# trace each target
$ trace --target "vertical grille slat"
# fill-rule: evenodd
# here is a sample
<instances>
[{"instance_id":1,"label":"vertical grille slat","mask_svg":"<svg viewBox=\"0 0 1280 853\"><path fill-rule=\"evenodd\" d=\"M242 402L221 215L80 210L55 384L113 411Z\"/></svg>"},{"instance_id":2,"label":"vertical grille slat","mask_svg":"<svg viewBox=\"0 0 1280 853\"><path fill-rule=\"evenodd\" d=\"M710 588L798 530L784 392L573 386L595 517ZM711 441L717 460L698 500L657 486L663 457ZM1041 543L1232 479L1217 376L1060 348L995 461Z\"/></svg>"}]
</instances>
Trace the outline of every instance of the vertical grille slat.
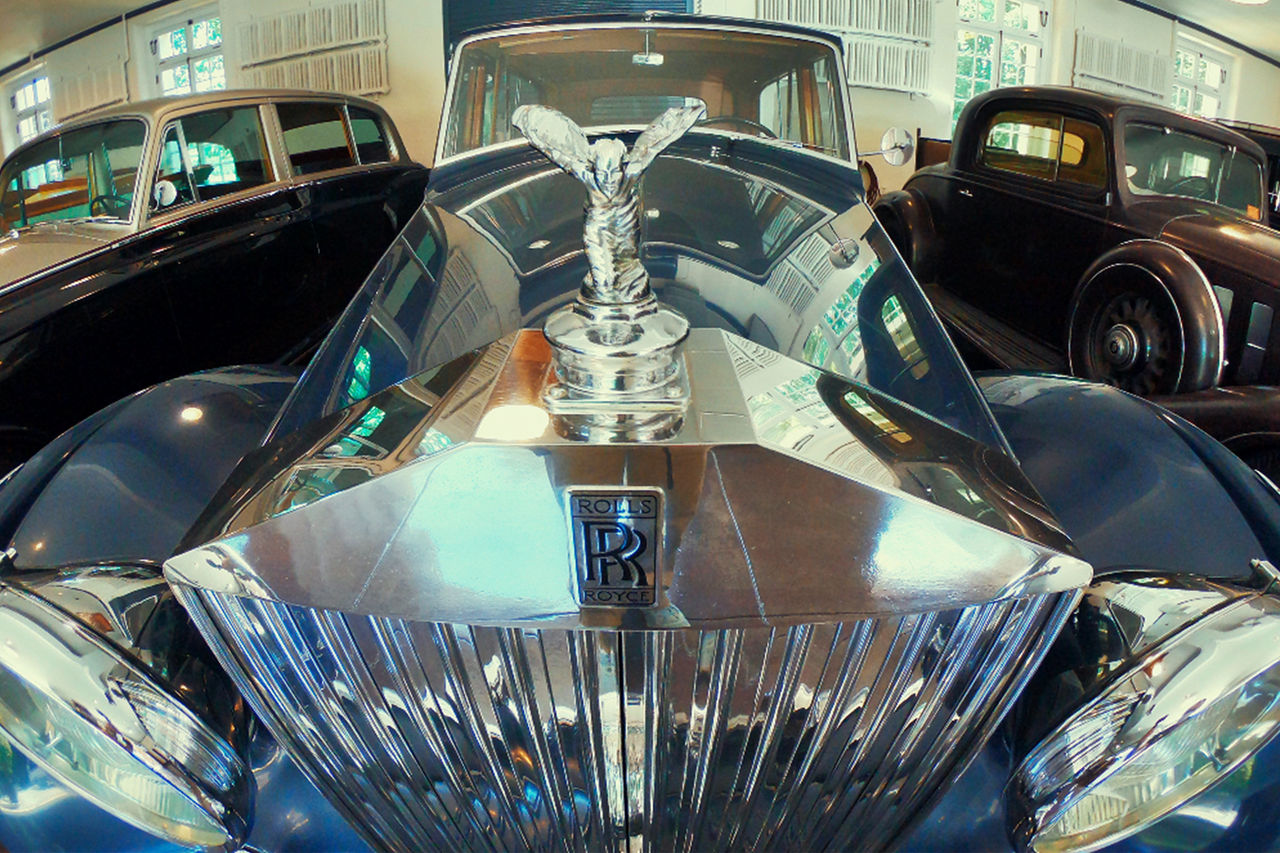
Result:
<instances>
[{"instance_id":1,"label":"vertical grille slat","mask_svg":"<svg viewBox=\"0 0 1280 853\"><path fill-rule=\"evenodd\" d=\"M1075 603L1075 592L1034 597L952 610L847 622L659 631L598 631L428 623L301 608L176 585L180 597L262 718L312 780L372 843L386 849L701 850L880 848L892 844L945 782L958 774L994 726Z\"/></svg>"}]
</instances>

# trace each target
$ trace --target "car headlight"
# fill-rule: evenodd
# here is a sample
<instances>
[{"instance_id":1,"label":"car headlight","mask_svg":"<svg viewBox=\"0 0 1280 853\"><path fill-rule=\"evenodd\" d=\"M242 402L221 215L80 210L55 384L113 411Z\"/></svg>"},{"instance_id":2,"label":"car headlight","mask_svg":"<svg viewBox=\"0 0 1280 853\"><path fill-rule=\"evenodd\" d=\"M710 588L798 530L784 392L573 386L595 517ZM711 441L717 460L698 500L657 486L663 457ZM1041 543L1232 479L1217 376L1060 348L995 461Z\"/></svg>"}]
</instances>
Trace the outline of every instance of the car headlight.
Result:
<instances>
[{"instance_id":1,"label":"car headlight","mask_svg":"<svg viewBox=\"0 0 1280 853\"><path fill-rule=\"evenodd\" d=\"M1129 667L1112 678L1105 688L1037 744L1015 773L1010 786L1015 810L1014 835L1020 846L1041 851L1092 850L1134 834L1212 786L1261 749L1280 729L1280 603L1270 597L1253 595L1229 600L1187 624L1142 653Z\"/></svg>"},{"instance_id":2,"label":"car headlight","mask_svg":"<svg viewBox=\"0 0 1280 853\"><path fill-rule=\"evenodd\" d=\"M253 775L235 750L125 652L40 596L17 586L0 585L0 729L22 753L70 788L133 825L183 845L209 847L240 844L247 832L256 789Z\"/></svg>"}]
</instances>

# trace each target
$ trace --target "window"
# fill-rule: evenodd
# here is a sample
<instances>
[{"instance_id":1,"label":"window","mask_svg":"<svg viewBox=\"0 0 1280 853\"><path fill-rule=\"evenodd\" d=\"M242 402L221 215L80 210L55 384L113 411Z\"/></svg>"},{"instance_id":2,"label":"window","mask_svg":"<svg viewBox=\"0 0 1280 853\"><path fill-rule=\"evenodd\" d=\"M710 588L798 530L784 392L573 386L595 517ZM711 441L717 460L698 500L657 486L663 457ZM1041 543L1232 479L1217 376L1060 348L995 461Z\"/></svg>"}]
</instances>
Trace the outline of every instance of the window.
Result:
<instances>
[{"instance_id":1,"label":"window","mask_svg":"<svg viewBox=\"0 0 1280 853\"><path fill-rule=\"evenodd\" d=\"M979 159L989 167L1047 180L1080 184L1087 187L1106 188L1108 172L1105 139L1101 127L1089 122L1048 112L1004 111L996 114L989 122Z\"/></svg>"},{"instance_id":2,"label":"window","mask_svg":"<svg viewBox=\"0 0 1280 853\"><path fill-rule=\"evenodd\" d=\"M0 175L0 229L20 227L34 222L86 217L127 218L130 211L146 130L142 121L127 119L103 123L66 132L40 142L8 161Z\"/></svg>"},{"instance_id":3,"label":"window","mask_svg":"<svg viewBox=\"0 0 1280 853\"><path fill-rule=\"evenodd\" d=\"M308 103L278 104L278 114L286 148L294 174L302 175L355 165L357 161L344 121L341 107L333 104Z\"/></svg>"},{"instance_id":4,"label":"window","mask_svg":"<svg viewBox=\"0 0 1280 853\"><path fill-rule=\"evenodd\" d=\"M832 71L826 59L820 59L811 64L793 69L765 86L761 91L758 100L760 123L775 137L799 141L808 148L824 151L837 156L841 155L836 114L837 110ZM750 124L739 125L735 129L751 131Z\"/></svg>"},{"instance_id":5,"label":"window","mask_svg":"<svg viewBox=\"0 0 1280 853\"><path fill-rule=\"evenodd\" d=\"M51 127L52 123L50 104L51 94L48 76L40 76L29 80L16 88L10 98L10 104L13 111L19 143L28 141Z\"/></svg>"},{"instance_id":6,"label":"window","mask_svg":"<svg viewBox=\"0 0 1280 853\"><path fill-rule=\"evenodd\" d=\"M220 16L189 20L180 26L161 31L149 46L156 60L156 83L162 95L173 95L205 92L226 89L226 82Z\"/></svg>"},{"instance_id":7,"label":"window","mask_svg":"<svg viewBox=\"0 0 1280 853\"><path fill-rule=\"evenodd\" d=\"M1263 207L1263 165L1251 157L1218 141L1154 125L1134 123L1126 125L1124 133L1127 189L1135 195L1170 195L1197 199L1227 206L1256 221L1261 219Z\"/></svg>"},{"instance_id":8,"label":"window","mask_svg":"<svg viewBox=\"0 0 1280 853\"><path fill-rule=\"evenodd\" d=\"M273 181L257 107L218 109L183 117L167 125L164 134L152 201L152 210L165 209L217 197Z\"/></svg>"},{"instance_id":9,"label":"window","mask_svg":"<svg viewBox=\"0 0 1280 853\"><path fill-rule=\"evenodd\" d=\"M1172 108L1180 112L1212 120L1218 118L1226 92L1229 58L1187 38L1179 37L1175 51L1174 64L1174 79L1171 101Z\"/></svg>"},{"instance_id":10,"label":"window","mask_svg":"<svg viewBox=\"0 0 1280 853\"><path fill-rule=\"evenodd\" d=\"M348 108L351 131L360 164L365 164L390 161L391 157L390 147L381 122L377 115L370 111L354 106Z\"/></svg>"},{"instance_id":11,"label":"window","mask_svg":"<svg viewBox=\"0 0 1280 853\"><path fill-rule=\"evenodd\" d=\"M1048 25L1048 0L959 0L959 26L957 32L957 59L952 128L969 98L1000 86L1037 84L1043 59L1043 41Z\"/></svg>"}]
</instances>

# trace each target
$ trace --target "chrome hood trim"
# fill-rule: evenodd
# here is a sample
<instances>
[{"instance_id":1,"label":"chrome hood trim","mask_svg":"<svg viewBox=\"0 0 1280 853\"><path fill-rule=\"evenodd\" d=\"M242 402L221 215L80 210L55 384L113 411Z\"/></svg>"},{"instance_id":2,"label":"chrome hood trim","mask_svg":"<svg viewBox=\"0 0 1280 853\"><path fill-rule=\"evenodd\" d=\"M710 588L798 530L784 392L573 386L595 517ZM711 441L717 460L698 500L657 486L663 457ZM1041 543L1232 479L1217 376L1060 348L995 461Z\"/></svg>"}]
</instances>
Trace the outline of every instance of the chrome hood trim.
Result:
<instances>
[{"instance_id":1,"label":"chrome hood trim","mask_svg":"<svg viewBox=\"0 0 1280 853\"><path fill-rule=\"evenodd\" d=\"M693 330L683 356L693 394L688 414L675 436L642 444L577 441L559 436L539 393L550 368L551 351L541 333L527 330L505 337L452 371L442 398L432 388L435 371L393 387L303 433L291 458L227 489L234 499L206 518L194 535L215 540L166 562L166 575L179 585L321 609L436 622L602 629L809 623L927 611L1077 589L1092 576L1009 458L893 400L720 330ZM574 593L572 547L565 505L568 488L645 488L666 497L658 606L643 613L580 607Z\"/></svg>"}]
</instances>

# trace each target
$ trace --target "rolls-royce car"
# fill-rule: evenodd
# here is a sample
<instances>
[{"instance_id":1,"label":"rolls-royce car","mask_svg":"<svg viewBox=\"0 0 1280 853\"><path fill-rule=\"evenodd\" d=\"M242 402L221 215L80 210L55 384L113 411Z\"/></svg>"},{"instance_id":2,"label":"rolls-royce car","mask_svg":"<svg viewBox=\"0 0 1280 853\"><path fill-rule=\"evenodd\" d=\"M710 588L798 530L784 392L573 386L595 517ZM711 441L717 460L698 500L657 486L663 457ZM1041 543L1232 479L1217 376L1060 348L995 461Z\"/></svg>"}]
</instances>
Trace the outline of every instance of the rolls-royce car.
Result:
<instances>
[{"instance_id":1,"label":"rolls-royce car","mask_svg":"<svg viewBox=\"0 0 1280 853\"><path fill-rule=\"evenodd\" d=\"M10 850L171 846L272 850L1085 849L1127 843L1145 850L1276 846L1280 709L1280 504L1275 489L1208 436L1153 404L1104 385L1041 375L971 375L863 195L839 39L799 27L650 13L543 21L478 32L457 45L428 193L301 374L243 366L174 379L103 409L56 439L0 484L0 780L0 841Z\"/></svg>"},{"instance_id":2,"label":"rolls-royce car","mask_svg":"<svg viewBox=\"0 0 1280 853\"><path fill-rule=\"evenodd\" d=\"M304 362L421 200L428 170L410 160L395 127L381 107L363 99L292 90L245 90L160 99L107 108L54 128L13 151L0 167L0 468L5 472L71 425L119 397L176 375L237 362Z\"/></svg>"},{"instance_id":3,"label":"rolls-royce car","mask_svg":"<svg viewBox=\"0 0 1280 853\"><path fill-rule=\"evenodd\" d=\"M1271 204L1264 151L1257 143L1227 127L1165 109L1079 89L1036 86L1001 88L972 98L959 118L948 162L918 170L903 187L876 202L877 214L974 363L1069 373L1158 399L1276 477L1280 476L1280 395L1270 387L1280 382L1280 347L1272 343L1280 294L1280 234L1267 225Z\"/></svg>"}]
</instances>

